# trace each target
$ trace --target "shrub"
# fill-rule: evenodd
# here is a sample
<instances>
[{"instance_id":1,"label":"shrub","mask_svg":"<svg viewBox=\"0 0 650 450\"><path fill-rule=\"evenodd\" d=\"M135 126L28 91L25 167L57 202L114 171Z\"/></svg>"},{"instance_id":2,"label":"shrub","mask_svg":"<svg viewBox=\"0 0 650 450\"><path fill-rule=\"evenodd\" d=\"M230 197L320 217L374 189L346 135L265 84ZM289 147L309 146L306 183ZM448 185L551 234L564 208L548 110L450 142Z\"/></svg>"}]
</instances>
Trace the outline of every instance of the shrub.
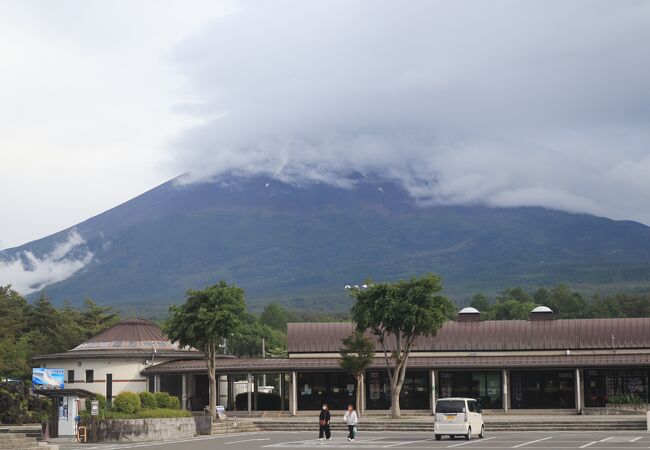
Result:
<instances>
[{"instance_id":1,"label":"shrub","mask_svg":"<svg viewBox=\"0 0 650 450\"><path fill-rule=\"evenodd\" d=\"M51 407L51 401L41 398L40 399L30 395L30 391L28 383L20 382L10 382L8 383L0 383L0 423L18 424L29 423L34 423L46 421Z\"/></svg>"},{"instance_id":2,"label":"shrub","mask_svg":"<svg viewBox=\"0 0 650 450\"><path fill-rule=\"evenodd\" d=\"M112 408L117 412L128 414L133 414L141 408L141 403L140 398L137 393L126 391L121 393L113 399Z\"/></svg>"},{"instance_id":3,"label":"shrub","mask_svg":"<svg viewBox=\"0 0 650 450\"><path fill-rule=\"evenodd\" d=\"M170 397L170 401L168 407L170 409L179 410L181 407L179 398L175 396Z\"/></svg>"},{"instance_id":4,"label":"shrub","mask_svg":"<svg viewBox=\"0 0 650 450\"><path fill-rule=\"evenodd\" d=\"M157 418L177 418L192 417L192 415L189 411L174 409L165 409L158 408L154 409L141 409L132 414L127 414L114 411L107 411L105 415L105 419L134 419Z\"/></svg>"},{"instance_id":5,"label":"shrub","mask_svg":"<svg viewBox=\"0 0 650 450\"><path fill-rule=\"evenodd\" d=\"M155 397L157 406L159 408L173 409L172 402L173 402L172 398L173 398L169 393L165 392L157 392L159 393L155 393Z\"/></svg>"},{"instance_id":6,"label":"shrub","mask_svg":"<svg viewBox=\"0 0 650 450\"><path fill-rule=\"evenodd\" d=\"M623 394L619 395L614 395L609 397L607 403L610 404L640 404L645 403L644 399L637 395L633 394Z\"/></svg>"},{"instance_id":7,"label":"shrub","mask_svg":"<svg viewBox=\"0 0 650 450\"><path fill-rule=\"evenodd\" d=\"M146 392L144 392L139 393L142 408L145 409L154 409L158 407L156 399L156 397L153 393L144 391Z\"/></svg>"}]
</instances>

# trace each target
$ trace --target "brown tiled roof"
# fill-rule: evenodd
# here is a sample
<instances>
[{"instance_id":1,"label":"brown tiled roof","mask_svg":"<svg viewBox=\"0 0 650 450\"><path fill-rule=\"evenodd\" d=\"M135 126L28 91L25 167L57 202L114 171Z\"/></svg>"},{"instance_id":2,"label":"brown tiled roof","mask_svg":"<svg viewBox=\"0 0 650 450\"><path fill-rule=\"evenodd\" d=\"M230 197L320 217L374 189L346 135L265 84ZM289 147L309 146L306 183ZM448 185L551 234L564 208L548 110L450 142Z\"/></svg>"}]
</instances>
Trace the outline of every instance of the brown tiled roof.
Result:
<instances>
[{"instance_id":1,"label":"brown tiled roof","mask_svg":"<svg viewBox=\"0 0 650 450\"><path fill-rule=\"evenodd\" d=\"M165 358L184 358L201 357L202 353L192 348L180 348L178 344L171 342L164 334L158 325L148 320L136 318L130 318L122 321L110 328L105 330L69 351L64 353L34 356L32 360L74 359L83 358L130 357L149 357L153 354L158 357Z\"/></svg>"},{"instance_id":2,"label":"brown tiled roof","mask_svg":"<svg viewBox=\"0 0 650 450\"><path fill-rule=\"evenodd\" d=\"M168 339L163 333L160 327L154 323L148 320L139 318L131 318L122 321L112 327L101 332L85 342L131 341L167 341Z\"/></svg>"},{"instance_id":3,"label":"brown tiled roof","mask_svg":"<svg viewBox=\"0 0 650 450\"><path fill-rule=\"evenodd\" d=\"M542 320L537 321L519 320L497 321L459 322L450 321L444 324L435 337L423 337L416 340L413 351L506 351L529 350L563 350L628 349L650 348L650 318ZM354 330L354 324L346 322L333 323L288 323L288 353L331 353L339 351L342 339L350 335Z\"/></svg>"},{"instance_id":4,"label":"brown tiled roof","mask_svg":"<svg viewBox=\"0 0 650 450\"><path fill-rule=\"evenodd\" d=\"M479 368L488 369L517 368L526 369L543 367L548 368L569 368L650 366L650 354L615 354L579 355L499 355L422 357L412 356L407 364L409 369L435 370L454 369L474 369ZM217 360L216 373L257 373L285 371L332 371L341 370L337 358L235 358ZM179 360L162 363L145 369L143 374L168 373L202 373L207 370L205 360ZM376 358L369 369L377 370L386 369L384 358Z\"/></svg>"}]
</instances>

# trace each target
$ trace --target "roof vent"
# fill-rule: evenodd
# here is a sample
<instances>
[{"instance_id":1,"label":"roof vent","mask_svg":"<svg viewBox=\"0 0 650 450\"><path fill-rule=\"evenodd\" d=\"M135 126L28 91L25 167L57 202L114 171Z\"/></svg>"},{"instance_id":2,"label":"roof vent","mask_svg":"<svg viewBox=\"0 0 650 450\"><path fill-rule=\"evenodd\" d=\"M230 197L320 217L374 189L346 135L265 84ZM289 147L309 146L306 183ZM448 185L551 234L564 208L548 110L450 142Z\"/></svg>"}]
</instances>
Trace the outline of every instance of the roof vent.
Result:
<instances>
[{"instance_id":1,"label":"roof vent","mask_svg":"<svg viewBox=\"0 0 650 450\"><path fill-rule=\"evenodd\" d=\"M457 322L471 322L480 321L480 312L476 308L470 307L465 307L459 311Z\"/></svg>"},{"instance_id":2,"label":"roof vent","mask_svg":"<svg viewBox=\"0 0 650 450\"><path fill-rule=\"evenodd\" d=\"M530 316L530 320L534 321L545 320L551 320L554 318L554 314L552 310L545 306L537 306L531 311Z\"/></svg>"}]
</instances>

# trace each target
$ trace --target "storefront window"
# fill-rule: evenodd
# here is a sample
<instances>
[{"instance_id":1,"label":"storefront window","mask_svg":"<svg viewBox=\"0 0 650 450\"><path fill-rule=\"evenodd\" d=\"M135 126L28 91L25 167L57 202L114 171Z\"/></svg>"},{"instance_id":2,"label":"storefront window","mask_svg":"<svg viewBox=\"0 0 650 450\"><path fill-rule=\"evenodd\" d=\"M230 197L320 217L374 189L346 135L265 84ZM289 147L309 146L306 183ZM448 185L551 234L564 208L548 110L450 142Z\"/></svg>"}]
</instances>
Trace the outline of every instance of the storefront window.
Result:
<instances>
[{"instance_id":1,"label":"storefront window","mask_svg":"<svg viewBox=\"0 0 650 450\"><path fill-rule=\"evenodd\" d=\"M556 409L575 408L575 392L574 375L573 371L513 371L511 374L511 390L512 396L511 405L513 409Z\"/></svg>"},{"instance_id":2,"label":"storefront window","mask_svg":"<svg viewBox=\"0 0 650 450\"><path fill-rule=\"evenodd\" d=\"M595 369L584 370L584 383L585 407L605 407L611 397L622 395L634 395L640 397L644 402L648 402L648 372L644 369L617 369L613 370Z\"/></svg>"},{"instance_id":3,"label":"storefront window","mask_svg":"<svg viewBox=\"0 0 650 450\"><path fill-rule=\"evenodd\" d=\"M464 397L477 399L482 408L487 409L502 409L501 380L501 373L496 371L488 371L466 372L458 371L460 372L440 372L438 386L438 398L451 397Z\"/></svg>"},{"instance_id":4,"label":"storefront window","mask_svg":"<svg viewBox=\"0 0 650 450\"><path fill-rule=\"evenodd\" d=\"M430 395L429 380L429 373L426 371L407 371L400 395L400 408L408 410L421 410L429 408ZM368 371L366 374L366 408L372 410L390 409L391 399L391 390L389 378L386 371Z\"/></svg>"},{"instance_id":5,"label":"storefront window","mask_svg":"<svg viewBox=\"0 0 650 450\"><path fill-rule=\"evenodd\" d=\"M301 410L317 410L322 407L323 401L327 403L330 409L334 410L338 409L342 410L346 408L348 403L355 403L356 395L356 382L354 378L351 374L340 372L331 372L327 373L298 373L298 408Z\"/></svg>"}]
</instances>

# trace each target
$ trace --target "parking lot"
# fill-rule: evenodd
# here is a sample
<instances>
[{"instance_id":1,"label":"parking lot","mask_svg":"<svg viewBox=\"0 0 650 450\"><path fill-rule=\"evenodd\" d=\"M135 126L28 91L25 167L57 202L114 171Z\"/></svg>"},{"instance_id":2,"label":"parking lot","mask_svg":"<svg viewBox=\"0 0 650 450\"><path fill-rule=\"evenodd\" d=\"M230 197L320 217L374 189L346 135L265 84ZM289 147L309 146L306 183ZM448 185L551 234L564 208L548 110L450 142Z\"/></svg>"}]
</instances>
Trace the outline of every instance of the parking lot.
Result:
<instances>
[{"instance_id":1,"label":"parking lot","mask_svg":"<svg viewBox=\"0 0 650 450\"><path fill-rule=\"evenodd\" d=\"M500 432L491 433L488 431L484 439L477 438L467 441L463 438L450 439L445 436L442 441L435 441L432 433L390 432L375 432L361 433L355 442L348 442L343 433L337 433L328 441L319 441L314 433L300 432L290 433L284 432L242 433L238 434L200 437L175 441L152 443L92 444L81 445L77 444L61 445L61 449L89 449L104 450L133 448L152 449L176 449L203 450L219 448L232 450L309 448L336 449L356 447L366 449L383 449L387 448L404 449L468 448L477 449L579 449L588 448L592 450L650 449L650 433L645 431L631 432Z\"/></svg>"}]
</instances>

